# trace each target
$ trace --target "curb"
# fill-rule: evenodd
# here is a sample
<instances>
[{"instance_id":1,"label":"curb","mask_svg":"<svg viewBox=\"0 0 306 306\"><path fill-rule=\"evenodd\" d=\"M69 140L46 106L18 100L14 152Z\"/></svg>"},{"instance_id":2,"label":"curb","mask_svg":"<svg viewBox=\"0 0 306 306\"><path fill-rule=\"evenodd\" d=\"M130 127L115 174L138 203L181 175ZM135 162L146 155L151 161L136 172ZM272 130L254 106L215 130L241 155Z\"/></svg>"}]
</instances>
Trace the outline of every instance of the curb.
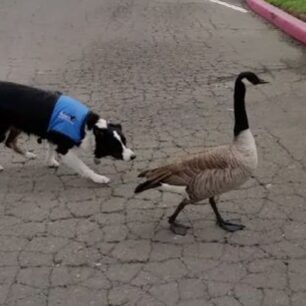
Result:
<instances>
[{"instance_id":1,"label":"curb","mask_svg":"<svg viewBox=\"0 0 306 306\"><path fill-rule=\"evenodd\" d=\"M288 34L306 45L306 23L298 19L276 7L262 0L246 0L249 7L255 12Z\"/></svg>"}]
</instances>

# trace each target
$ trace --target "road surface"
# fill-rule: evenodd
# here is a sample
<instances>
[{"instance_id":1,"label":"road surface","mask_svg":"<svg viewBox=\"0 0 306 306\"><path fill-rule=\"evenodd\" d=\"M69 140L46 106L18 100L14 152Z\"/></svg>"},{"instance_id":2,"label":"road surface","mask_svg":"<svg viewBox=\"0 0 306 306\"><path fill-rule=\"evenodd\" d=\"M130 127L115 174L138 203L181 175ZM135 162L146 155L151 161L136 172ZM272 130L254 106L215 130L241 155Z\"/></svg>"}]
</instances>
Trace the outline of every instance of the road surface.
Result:
<instances>
[{"instance_id":1,"label":"road surface","mask_svg":"<svg viewBox=\"0 0 306 306\"><path fill-rule=\"evenodd\" d=\"M253 14L239 1L226 1L231 5L245 8L247 12L206 0L2 0L0 6L0 79L15 81L51 89L61 90L85 102L105 118L122 123L130 145L139 156L133 163L115 162L107 159L97 168L90 157L84 153L83 160L112 179L110 186L99 186L77 176L64 166L57 171L48 169L44 163L44 147L38 145L35 138L23 137L27 147L39 155L36 161L26 161L1 147L1 163L6 169L0 173L0 304L7 306L59 306L112 305L163 306L306 306L306 139L305 135L306 57L305 49ZM133 190L138 182L137 173L147 167L161 164L182 155L200 151L203 147L230 142L232 138L233 117L232 106L233 81L236 75L243 70L252 70L271 83L265 86L248 88L247 103L250 123L258 144L259 166L256 176L241 189L222 196L219 206L224 217L241 220L247 229L233 234L226 233L215 225L213 212L209 206L187 207L178 219L192 227L185 237L174 236L168 229L167 217L174 209L180 199L177 195L152 191L134 197Z\"/></svg>"}]
</instances>

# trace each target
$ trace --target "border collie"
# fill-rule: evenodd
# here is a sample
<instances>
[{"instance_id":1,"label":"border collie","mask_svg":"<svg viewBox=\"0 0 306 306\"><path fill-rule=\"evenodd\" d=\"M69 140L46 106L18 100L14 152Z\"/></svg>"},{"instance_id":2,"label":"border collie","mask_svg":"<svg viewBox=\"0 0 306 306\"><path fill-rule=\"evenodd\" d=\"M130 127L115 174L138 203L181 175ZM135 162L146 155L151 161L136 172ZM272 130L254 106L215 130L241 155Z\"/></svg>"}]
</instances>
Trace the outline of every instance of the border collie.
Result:
<instances>
[{"instance_id":1,"label":"border collie","mask_svg":"<svg viewBox=\"0 0 306 306\"><path fill-rule=\"evenodd\" d=\"M76 152L79 148L92 151L95 163L99 163L102 157L110 156L116 159L128 161L133 160L136 156L132 150L126 147L126 141L120 124L109 123L90 110L83 104L77 100L58 92L47 91L19 84L8 82L0 82L0 142L5 142L6 146L12 149L16 152L28 158L35 158L35 154L27 151L18 146L17 141L18 135L23 132L37 136L39 140L44 139L48 142L48 146L47 162L49 167L59 167L58 156L61 161L80 175L90 179L96 183L108 183L110 179L96 173L86 165L77 157ZM0 170L4 169L0 164Z\"/></svg>"}]
</instances>

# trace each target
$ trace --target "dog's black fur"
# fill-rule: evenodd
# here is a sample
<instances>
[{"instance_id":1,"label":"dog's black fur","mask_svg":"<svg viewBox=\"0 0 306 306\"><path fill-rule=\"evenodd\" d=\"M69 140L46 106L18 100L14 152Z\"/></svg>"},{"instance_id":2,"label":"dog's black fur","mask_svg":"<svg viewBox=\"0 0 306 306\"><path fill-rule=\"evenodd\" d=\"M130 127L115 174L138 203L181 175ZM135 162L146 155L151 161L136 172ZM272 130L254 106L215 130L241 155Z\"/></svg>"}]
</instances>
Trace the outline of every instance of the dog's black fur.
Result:
<instances>
[{"instance_id":1,"label":"dog's black fur","mask_svg":"<svg viewBox=\"0 0 306 306\"><path fill-rule=\"evenodd\" d=\"M76 143L71 139L63 134L53 131L48 131L49 122L56 103L62 94L61 92L53 92L14 83L1 81L0 84L0 143L6 140L5 144L19 153L25 155L26 152L19 148L16 143L18 135L22 132L35 135L40 139L45 139L49 142L56 145L56 152L64 156L72 147L79 146L83 143ZM89 131L94 135L94 143L93 153L96 159L99 159L106 156L111 156L117 159L122 159L129 160L135 158L135 154L129 149L125 147L126 141L120 124L115 124L107 123L103 126L99 125L99 120L105 121L98 116L95 112L89 111L81 129L81 138L84 139L86 133Z\"/></svg>"},{"instance_id":2,"label":"dog's black fur","mask_svg":"<svg viewBox=\"0 0 306 306\"><path fill-rule=\"evenodd\" d=\"M57 101L61 94L60 92L56 92L48 91L10 82L0 82L0 141L5 139L8 131L13 127L28 134L33 134L39 137L39 139L46 139L57 145L57 153L66 154L69 149L76 145L74 142L66 136L55 132L47 132L48 126L52 112ZM94 128L94 124L99 120L99 116L93 112L89 112L86 122L89 129ZM82 133L84 138L84 125Z\"/></svg>"},{"instance_id":3,"label":"dog's black fur","mask_svg":"<svg viewBox=\"0 0 306 306\"><path fill-rule=\"evenodd\" d=\"M28 134L33 134L39 137L39 139L46 139L57 145L57 152L61 154L66 154L69 149L76 145L71 139L64 135L53 131L47 131L50 118L56 102L62 93L49 91L9 82L2 82L0 84L0 142L4 141L9 130L13 127ZM95 157L100 158L109 155L118 155L115 157L120 158L116 149L117 142L113 142L112 131L115 129L125 142L125 138L122 132L121 124L108 124L108 129L98 129L95 125L100 118L98 114L90 111L85 121L82 131L83 139L85 131L85 124L88 130L93 130L95 137L104 139L104 141L96 141Z\"/></svg>"}]
</instances>

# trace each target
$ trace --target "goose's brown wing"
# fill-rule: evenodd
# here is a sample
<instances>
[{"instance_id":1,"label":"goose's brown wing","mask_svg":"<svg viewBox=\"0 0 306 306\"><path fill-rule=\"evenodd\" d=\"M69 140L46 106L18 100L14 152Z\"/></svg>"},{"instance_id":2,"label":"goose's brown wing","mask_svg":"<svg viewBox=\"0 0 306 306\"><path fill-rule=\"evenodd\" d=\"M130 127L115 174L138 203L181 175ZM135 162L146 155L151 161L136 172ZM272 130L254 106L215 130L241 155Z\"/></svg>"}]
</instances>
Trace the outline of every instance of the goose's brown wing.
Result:
<instances>
[{"instance_id":1,"label":"goose's brown wing","mask_svg":"<svg viewBox=\"0 0 306 306\"><path fill-rule=\"evenodd\" d=\"M199 174L208 170L217 169L225 169L229 167L230 161L230 157L231 153L228 147L220 147L210 151L196 155L195 157L186 159L164 166L149 170L145 170L139 174L139 177L145 177L147 181L137 186L135 193L141 192L145 190L161 186L161 184L166 184L180 186L188 186L195 176Z\"/></svg>"}]
</instances>

